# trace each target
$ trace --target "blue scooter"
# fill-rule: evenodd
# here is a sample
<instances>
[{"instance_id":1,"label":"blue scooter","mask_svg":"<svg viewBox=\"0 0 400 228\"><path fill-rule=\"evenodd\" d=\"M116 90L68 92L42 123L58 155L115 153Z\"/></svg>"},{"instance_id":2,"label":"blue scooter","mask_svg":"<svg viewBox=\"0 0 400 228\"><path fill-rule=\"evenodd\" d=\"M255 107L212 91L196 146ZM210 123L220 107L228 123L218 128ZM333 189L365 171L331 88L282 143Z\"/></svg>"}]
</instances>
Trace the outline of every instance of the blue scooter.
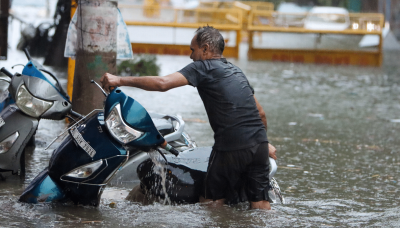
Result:
<instances>
[{"instance_id":1,"label":"blue scooter","mask_svg":"<svg viewBox=\"0 0 400 228\"><path fill-rule=\"evenodd\" d=\"M24 51L29 61L24 67L22 74L19 73L13 74L1 67L1 71L11 79L8 90L12 100L14 100L16 104L10 104L3 109L0 114L0 175L1 179L10 174L17 175L23 174L25 169L25 163L24 156L26 147L28 143L34 141L34 137L39 121L43 118L55 120L60 120L65 118L70 115L75 117L82 117L77 113L71 110L72 106L66 93L62 88L56 77L50 72L46 70L36 61L31 58L27 50Z\"/></svg>"},{"instance_id":2,"label":"blue scooter","mask_svg":"<svg viewBox=\"0 0 400 228\"><path fill-rule=\"evenodd\" d=\"M179 151L170 145L156 127L149 113L137 101L123 93L120 88L116 88L108 95L103 91L106 97L104 110L94 110L68 129L68 134L58 147L53 153L49 163L49 167L44 170L33 180L20 197L20 201L31 203L61 201L70 200L77 204L97 206L103 191L107 184L129 159L148 151L162 149L178 156Z\"/></svg>"}]
</instances>

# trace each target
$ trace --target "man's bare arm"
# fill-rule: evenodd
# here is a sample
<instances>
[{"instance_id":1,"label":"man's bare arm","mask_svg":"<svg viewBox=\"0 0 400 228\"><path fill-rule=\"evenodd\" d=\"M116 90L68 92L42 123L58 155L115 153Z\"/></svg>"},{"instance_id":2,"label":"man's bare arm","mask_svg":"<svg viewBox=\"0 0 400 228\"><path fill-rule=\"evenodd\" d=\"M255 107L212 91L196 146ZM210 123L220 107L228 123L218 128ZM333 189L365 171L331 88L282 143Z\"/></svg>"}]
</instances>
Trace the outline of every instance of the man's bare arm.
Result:
<instances>
[{"instance_id":1,"label":"man's bare arm","mask_svg":"<svg viewBox=\"0 0 400 228\"><path fill-rule=\"evenodd\" d=\"M256 104L257 108L259 112L259 114L264 125L265 125L265 129L267 130L267 120L265 112L262 107L259 103L255 96L253 94Z\"/></svg>"},{"instance_id":2,"label":"man's bare arm","mask_svg":"<svg viewBox=\"0 0 400 228\"><path fill-rule=\"evenodd\" d=\"M128 86L140 88L149 91L159 91L163 92L168 90L174 88L190 84L185 77L179 72L176 72L163 77L155 76L128 77L121 77L117 76L107 73L104 74L100 80L103 88L107 91L109 91L110 87L123 86Z\"/></svg>"},{"instance_id":3,"label":"man's bare arm","mask_svg":"<svg viewBox=\"0 0 400 228\"><path fill-rule=\"evenodd\" d=\"M267 120L265 112L262 107L259 103L255 96L254 97L258 111L262 121L265 126L266 131L267 129ZM269 143L268 142L269 152L269 156L274 159L277 160L276 152L276 148L272 145Z\"/></svg>"}]
</instances>

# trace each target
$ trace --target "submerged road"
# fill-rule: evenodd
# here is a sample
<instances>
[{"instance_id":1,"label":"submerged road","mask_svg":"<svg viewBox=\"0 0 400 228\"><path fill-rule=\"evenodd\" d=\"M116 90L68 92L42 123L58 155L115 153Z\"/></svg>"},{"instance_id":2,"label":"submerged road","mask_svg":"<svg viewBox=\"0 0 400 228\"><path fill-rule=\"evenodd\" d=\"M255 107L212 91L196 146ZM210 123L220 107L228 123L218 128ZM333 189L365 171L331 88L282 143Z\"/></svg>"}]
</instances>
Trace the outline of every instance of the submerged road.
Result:
<instances>
[{"instance_id":1,"label":"submerged road","mask_svg":"<svg viewBox=\"0 0 400 228\"><path fill-rule=\"evenodd\" d=\"M400 73L396 60L400 58L400 53L385 53L385 65L381 68L365 68L346 66L304 65L285 63L239 60L230 60L243 69L254 88L257 97L267 113L269 141L277 147L279 156L277 178L288 204L283 205L273 205L273 212L247 210L247 204L213 209L197 205L179 205L173 206L157 204L145 205L127 201L123 199L132 186L123 184L107 189L98 208L76 206L68 204L27 205L16 201L24 188L38 172L47 166L51 152L43 149L66 125L63 121L41 121L36 139L37 147L26 156L27 172L25 179L9 179L0 183L0 226L40 227L45 226L77 226L202 227L206 226L271 227L300 227L323 226L352 227L377 226L392 227L399 223L400 210L399 193L399 183L400 141L398 137L400 129ZM138 100L148 110L172 114L179 114L187 120L187 130L200 146L211 146L214 141L202 102L194 88L186 86L163 93L147 92L133 88L123 88L124 92ZM176 71L192 61L186 56L158 56L162 75ZM65 86L65 72L56 72L61 79Z\"/></svg>"},{"instance_id":2,"label":"submerged road","mask_svg":"<svg viewBox=\"0 0 400 228\"><path fill-rule=\"evenodd\" d=\"M269 130L268 135L270 142L277 147L279 168L276 176L287 202L285 205L272 205L273 211L247 210L247 204L216 209L197 205L166 205L158 204L144 205L123 200L135 183L116 183L114 187L107 188L98 208L78 206L67 204L52 204L30 205L17 202L26 185L46 166L51 155L51 150L44 150L50 141L66 127L65 121L41 120L36 136L36 147L26 154L26 178L11 178L0 182L0 227L209 227L398 227L400 214L399 187L400 140L398 136L400 131L400 71L398 64L399 52L386 52L383 68L342 66L308 65L275 62L247 61L245 49L241 49L242 58L229 60L238 65L246 74L267 114ZM213 142L212 132L201 100L195 88L186 86L163 93L144 91L132 88L123 88L124 92L138 100L147 110L171 114L180 114L186 121L186 129L200 146L211 146ZM9 68L16 63L27 63L24 53L13 50L18 41L19 26L14 20L10 30L10 45L9 60L0 62L0 66ZM162 76L179 70L191 61L187 56L158 56ZM66 86L66 71L50 69L60 78L62 84ZM171 31L171 42L180 43L180 31ZM27 7L24 18L35 17ZM11 72L23 69L18 67ZM335 36L328 39L336 41ZM256 37L255 44L260 44Z\"/></svg>"}]
</instances>

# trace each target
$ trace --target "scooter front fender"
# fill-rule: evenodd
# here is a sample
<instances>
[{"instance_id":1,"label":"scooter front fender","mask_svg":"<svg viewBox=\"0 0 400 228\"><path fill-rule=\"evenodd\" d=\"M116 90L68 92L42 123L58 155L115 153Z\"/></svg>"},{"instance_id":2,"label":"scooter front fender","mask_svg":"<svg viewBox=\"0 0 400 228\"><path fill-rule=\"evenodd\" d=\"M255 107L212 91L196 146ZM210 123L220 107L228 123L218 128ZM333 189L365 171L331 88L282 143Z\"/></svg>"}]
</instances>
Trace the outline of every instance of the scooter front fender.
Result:
<instances>
[{"instance_id":1,"label":"scooter front fender","mask_svg":"<svg viewBox=\"0 0 400 228\"><path fill-rule=\"evenodd\" d=\"M20 197L19 201L29 203L36 203L53 202L60 201L66 197L63 191L52 179L48 174L48 169L46 168L33 180Z\"/></svg>"}]
</instances>

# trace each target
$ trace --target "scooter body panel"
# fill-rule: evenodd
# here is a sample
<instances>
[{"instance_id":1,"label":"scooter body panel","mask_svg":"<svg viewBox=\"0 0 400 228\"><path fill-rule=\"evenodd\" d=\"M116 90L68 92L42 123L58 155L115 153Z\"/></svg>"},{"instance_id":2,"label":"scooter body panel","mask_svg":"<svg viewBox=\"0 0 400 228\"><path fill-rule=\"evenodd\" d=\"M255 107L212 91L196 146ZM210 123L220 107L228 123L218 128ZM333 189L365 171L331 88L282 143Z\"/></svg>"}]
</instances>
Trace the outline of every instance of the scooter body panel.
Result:
<instances>
[{"instance_id":1,"label":"scooter body panel","mask_svg":"<svg viewBox=\"0 0 400 228\"><path fill-rule=\"evenodd\" d=\"M100 202L102 192L105 186L93 185L86 185L68 182L63 182L62 184L62 188L65 193L65 200L70 200L74 203L77 204L93 206L98 206Z\"/></svg>"},{"instance_id":2,"label":"scooter body panel","mask_svg":"<svg viewBox=\"0 0 400 228\"><path fill-rule=\"evenodd\" d=\"M154 147L159 145L164 142L164 138L160 134L154 124L149 114L143 106L138 102L132 98L126 95L118 88L115 88L109 95L106 101L104 111L105 120L111 111L117 104L121 105L121 113L125 123L134 129L145 133L140 137L126 145L134 147L147 151Z\"/></svg>"},{"instance_id":3,"label":"scooter body panel","mask_svg":"<svg viewBox=\"0 0 400 228\"><path fill-rule=\"evenodd\" d=\"M46 168L37 176L35 178L25 190L20 197L19 201L23 202L32 203L54 202L64 199L65 195L62 190L57 184L57 183L52 180L48 174L48 169Z\"/></svg>"},{"instance_id":4,"label":"scooter body panel","mask_svg":"<svg viewBox=\"0 0 400 228\"><path fill-rule=\"evenodd\" d=\"M76 128L82 137L96 152L93 157L81 147L75 137L71 134L66 137L58 148L54 151L50 160L49 171L49 175L57 184L62 190L66 197L65 198L70 200L77 204L97 206L99 202L103 188L112 177L127 160L129 155L122 145L121 145L112 138L108 134L103 123L103 112L96 112L88 118ZM98 162L102 164L93 171L91 175L85 178L79 178L69 175L78 169L94 162Z\"/></svg>"},{"instance_id":5,"label":"scooter body panel","mask_svg":"<svg viewBox=\"0 0 400 228\"><path fill-rule=\"evenodd\" d=\"M168 161L168 163L164 165L166 175L165 186L168 197L171 201L181 203L194 203L198 202L201 195L204 196L204 181L206 177L207 170L210 156L212 151L212 147L198 147L181 152L178 157L169 154L165 155ZM142 189L150 196L165 198L165 195L162 184L153 184L155 183L162 183L162 178L159 169L151 159L147 159L138 165L137 174L140 180ZM227 203L232 204L247 201L247 197L245 192L244 185L232 192L227 198ZM273 178L276 172L277 166L275 161L271 158L269 158L270 168L269 179L277 183ZM271 196L272 192L270 189L269 193ZM281 194L279 189L279 195Z\"/></svg>"},{"instance_id":6,"label":"scooter body panel","mask_svg":"<svg viewBox=\"0 0 400 228\"><path fill-rule=\"evenodd\" d=\"M50 162L49 168L44 171L48 177L42 177L43 181L37 181L33 181L21 197L20 201L29 203L48 202L53 202L63 200L70 200L76 204L98 206L103 188L106 184L124 163L128 159L128 155L125 149L104 131L103 116L103 112L96 112L77 127L84 140L90 144L97 153L92 157L79 145L73 135L68 135L57 149L53 153ZM92 174L86 178L75 178L67 175L80 167L97 161L102 161L101 166L94 170ZM55 192L59 192L58 197L50 197L45 201L35 200L49 193L52 188ZM45 181L54 181L54 185ZM39 176L44 175L42 172Z\"/></svg>"},{"instance_id":7,"label":"scooter body panel","mask_svg":"<svg viewBox=\"0 0 400 228\"><path fill-rule=\"evenodd\" d=\"M18 174L25 168L23 163L21 167L21 156L24 156L24 150L26 145L33 136L37 128L38 124L38 120L24 114L14 105L10 105L3 110L0 114L3 119L5 123L0 129L0 142L2 142L10 136L14 134L18 134L18 138L12 145L8 151L0 154L0 171L12 171L13 174Z\"/></svg>"},{"instance_id":8,"label":"scooter body panel","mask_svg":"<svg viewBox=\"0 0 400 228\"><path fill-rule=\"evenodd\" d=\"M53 102L53 105L39 117L44 118L58 120L64 119L72 107L72 104L64 97L61 94L53 85L49 83L47 79L43 79L44 77L42 73L32 66L33 69L28 72L36 75L37 76L27 75L17 75L13 77L10 88L10 93L14 96L13 98L16 102L19 98L15 97L18 93L18 91L23 84L26 88L33 96L42 100ZM37 77L38 74L42 75L41 77ZM23 72L26 72L26 66Z\"/></svg>"},{"instance_id":9,"label":"scooter body panel","mask_svg":"<svg viewBox=\"0 0 400 228\"><path fill-rule=\"evenodd\" d=\"M171 155L165 155L169 163L165 165L166 178L165 185L168 197L174 202L185 203L193 203L198 202L199 197L202 193L204 181L212 148L210 147L200 147L192 149L180 153L178 157ZM156 167L151 159L148 159L138 165L137 172L139 178L147 193L153 196L165 198L165 194L162 189L162 185L153 183L161 183L162 179Z\"/></svg>"},{"instance_id":10,"label":"scooter body panel","mask_svg":"<svg viewBox=\"0 0 400 228\"><path fill-rule=\"evenodd\" d=\"M98 111L77 127L77 129L84 139L96 152L93 157L79 145L71 134L66 137L61 145L54 151L50 160L49 171L49 175L54 179L59 179L64 175L68 173L74 169L101 159L109 159L107 166L109 168L118 166L122 161L127 159L127 153L125 149L111 137L110 137L106 131L105 126L100 123L99 118L102 118L102 113ZM100 182L105 179L108 175L101 178L97 177L95 182L88 181L92 184L101 184ZM67 178L68 181L80 182L84 181L87 182L87 180L76 180ZM104 164L97 170L103 170L106 164ZM97 173L92 174L96 175Z\"/></svg>"},{"instance_id":11,"label":"scooter body panel","mask_svg":"<svg viewBox=\"0 0 400 228\"><path fill-rule=\"evenodd\" d=\"M56 92L65 100L70 100L60 92L61 88L56 87L60 85L55 85L56 82L54 82L44 75L40 70L44 70L43 66L42 66L38 63L36 61L32 60L26 64L22 72L23 75L28 75L31 77L37 78L42 80L45 81L45 85L48 85L54 88L53 92L54 91L58 91ZM40 88L39 86L34 92L39 96L41 96L41 94L45 94L48 92L45 90L40 91L39 92ZM46 99L47 97L46 95L42 95L43 97L41 98Z\"/></svg>"}]
</instances>

